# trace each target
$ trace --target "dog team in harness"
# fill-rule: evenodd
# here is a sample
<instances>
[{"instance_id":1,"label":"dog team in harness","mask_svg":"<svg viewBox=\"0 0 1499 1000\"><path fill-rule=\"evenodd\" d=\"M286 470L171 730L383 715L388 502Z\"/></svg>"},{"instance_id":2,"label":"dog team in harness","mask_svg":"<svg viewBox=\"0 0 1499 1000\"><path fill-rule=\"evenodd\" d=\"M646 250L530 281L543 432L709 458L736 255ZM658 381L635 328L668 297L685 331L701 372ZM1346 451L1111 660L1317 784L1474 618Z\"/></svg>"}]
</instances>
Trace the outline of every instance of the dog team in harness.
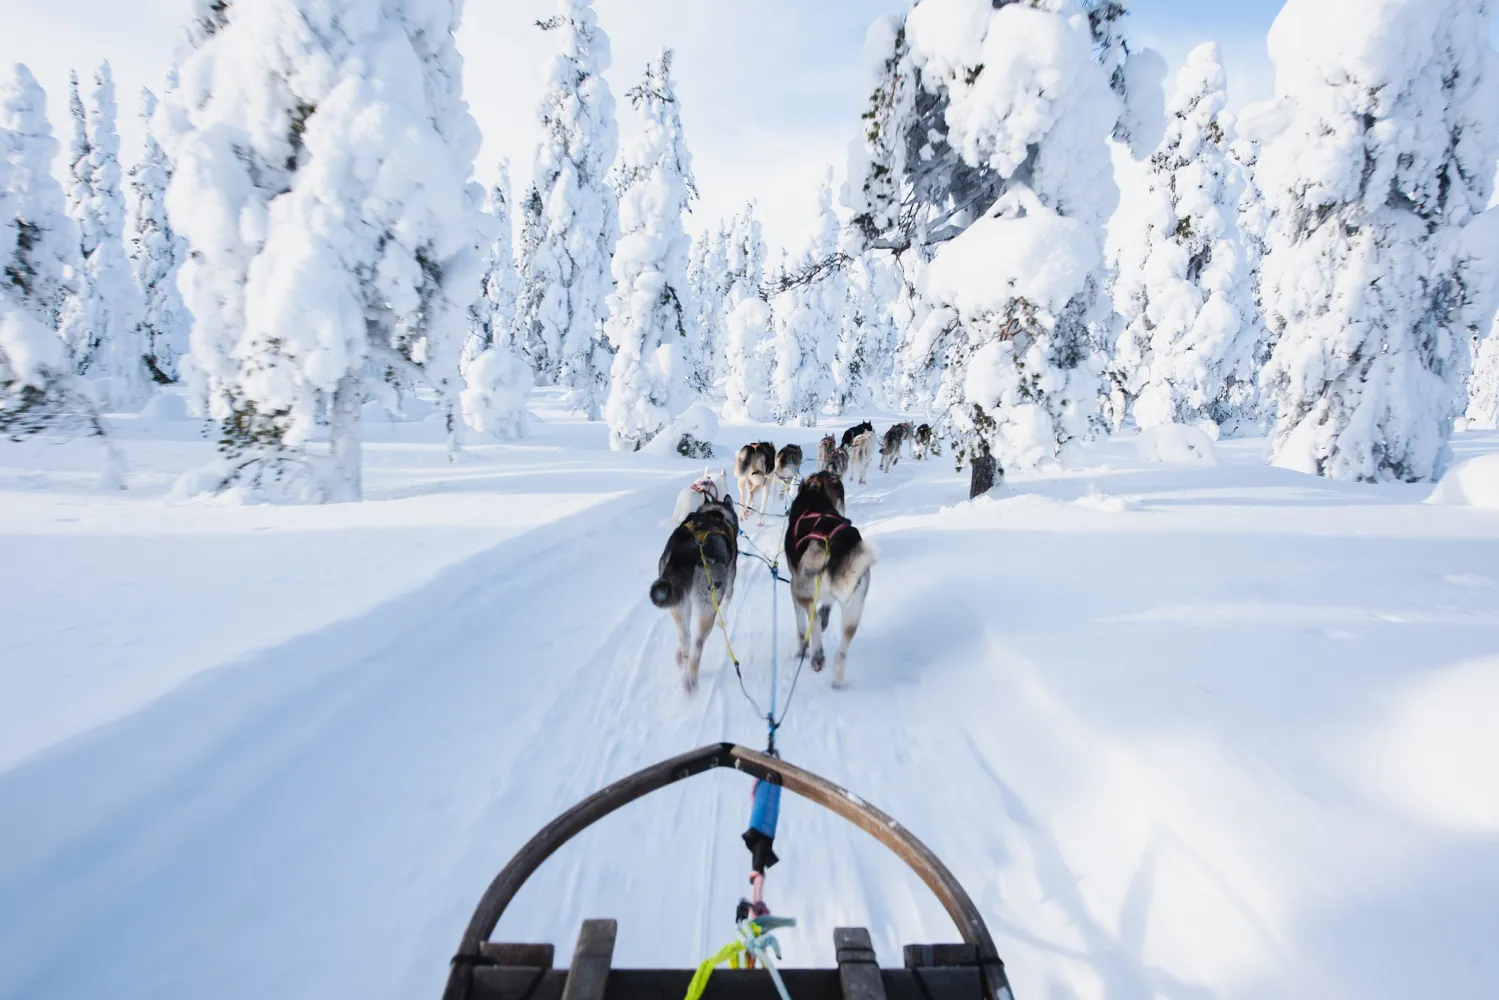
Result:
<instances>
[{"instance_id":1,"label":"dog team in harness","mask_svg":"<svg viewBox=\"0 0 1499 1000\"><path fill-rule=\"evenodd\" d=\"M819 470L801 477L802 448L755 441L739 449L733 468L740 499L728 494L728 469L705 473L680 491L673 513L673 526L648 593L653 604L671 612L677 628L677 660L687 692L695 690L707 635L717 626L742 692L768 730L763 754L731 743L713 744L640 770L578 803L538 832L495 877L479 902L451 962L443 1000L714 1000L879 1000L918 996L925 1000L1014 1000L1002 962L973 900L937 857L905 828L858 796L782 760L775 739L794 698L803 663L820 672L828 660L821 635L829 626L833 602L840 605L842 634L832 676L833 687L843 687L848 650L860 621L878 554L847 515L845 476L864 483L877 439L871 422L850 428L841 441L828 435L818 447ZM716 768L732 768L753 777L749 828L741 835L751 859L748 897L740 899L734 915L735 937L690 970L614 970L611 961L617 926L613 920L585 920L569 970L552 969L552 945L494 943L489 938L509 903L535 869L561 845L615 810L661 787ZM778 861L775 849L782 787L829 809L863 829L900 856L937 896L962 935L962 944L916 944L903 948L904 969L880 968L867 928L835 928L836 976L808 969L781 970L776 931L797 926L795 919L771 914L765 899L766 871ZM735 592L741 554L764 562L771 582L768 709L749 694L723 615ZM795 611L799 659L783 705L777 706L777 609L780 584L787 584ZM918 460L930 452L931 428L903 423L888 429L879 448L882 471L890 471L908 439ZM744 526L751 514L785 521L776 551L768 556ZM789 504L782 512L766 511L775 484Z\"/></svg>"},{"instance_id":2,"label":"dog team in harness","mask_svg":"<svg viewBox=\"0 0 1499 1000\"><path fill-rule=\"evenodd\" d=\"M737 504L728 492L728 469L704 474L680 492L673 515L675 527L662 555L650 595L654 604L671 612L678 630L677 664L684 669L683 684L689 692L695 689L704 645L716 622L728 639L722 616L733 595L739 536L750 539L742 524L766 525L767 517L785 518L784 535L773 559L757 551L747 553L770 566L774 582L790 585L798 631L798 658L809 658L813 671L823 670L827 656L823 643L834 602L840 606L842 635L831 681L836 688L844 686L848 649L858 627L877 554L846 515L845 480L864 484L877 447L882 471L891 471L906 441L913 441L914 458L926 458L932 429L901 421L879 436L872 422L866 421L844 430L841 440L829 434L821 439L817 451L819 470L802 479L803 449L792 443L777 449L771 442L757 441L742 446L736 453L733 472L738 494ZM775 485L789 505L779 514L768 509ZM784 555L789 576L780 576L780 559Z\"/></svg>"}]
</instances>

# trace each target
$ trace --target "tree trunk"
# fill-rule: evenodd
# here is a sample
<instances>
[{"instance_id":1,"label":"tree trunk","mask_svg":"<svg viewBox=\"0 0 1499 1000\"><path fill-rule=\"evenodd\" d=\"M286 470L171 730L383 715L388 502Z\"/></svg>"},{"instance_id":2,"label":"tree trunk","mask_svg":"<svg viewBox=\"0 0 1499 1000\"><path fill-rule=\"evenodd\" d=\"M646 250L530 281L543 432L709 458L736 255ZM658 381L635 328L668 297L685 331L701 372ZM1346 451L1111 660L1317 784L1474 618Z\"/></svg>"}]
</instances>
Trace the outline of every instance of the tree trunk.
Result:
<instances>
[{"instance_id":1,"label":"tree trunk","mask_svg":"<svg viewBox=\"0 0 1499 1000\"><path fill-rule=\"evenodd\" d=\"M1002 473L996 460L985 447L980 454L974 456L971 462L970 499L983 495L993 488L1002 477Z\"/></svg>"},{"instance_id":2,"label":"tree trunk","mask_svg":"<svg viewBox=\"0 0 1499 1000\"><path fill-rule=\"evenodd\" d=\"M361 379L353 375L345 375L339 382L335 390L331 410L331 480L329 484L329 499L335 502L356 501L362 499L362 468L361 423L363 396Z\"/></svg>"},{"instance_id":3,"label":"tree trunk","mask_svg":"<svg viewBox=\"0 0 1499 1000\"><path fill-rule=\"evenodd\" d=\"M463 422L460 399L450 382L442 385L442 403L445 415L447 458L450 463L458 463L463 456Z\"/></svg>"}]
</instances>

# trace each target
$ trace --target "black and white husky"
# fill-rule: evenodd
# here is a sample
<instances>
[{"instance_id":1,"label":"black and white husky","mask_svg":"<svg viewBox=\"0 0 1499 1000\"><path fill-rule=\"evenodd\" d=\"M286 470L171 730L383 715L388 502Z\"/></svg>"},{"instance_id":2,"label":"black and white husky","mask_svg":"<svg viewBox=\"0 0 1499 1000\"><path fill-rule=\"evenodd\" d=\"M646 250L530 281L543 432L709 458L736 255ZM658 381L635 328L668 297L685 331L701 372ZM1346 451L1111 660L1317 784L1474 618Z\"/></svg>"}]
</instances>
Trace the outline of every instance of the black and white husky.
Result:
<instances>
[{"instance_id":1,"label":"black and white husky","mask_svg":"<svg viewBox=\"0 0 1499 1000\"><path fill-rule=\"evenodd\" d=\"M871 569L878 557L875 549L841 513L822 476L810 476L804 483L790 509L784 547L791 571L791 588L796 614L801 655L811 650L813 669L820 671L826 665L821 633L827 626L834 599L841 607L843 639L835 661L833 686L843 687L848 648L856 632L870 585Z\"/></svg>"},{"instance_id":2,"label":"black and white husky","mask_svg":"<svg viewBox=\"0 0 1499 1000\"><path fill-rule=\"evenodd\" d=\"M742 510L741 517L747 518L752 509L759 509L758 524L763 525L765 521L765 512L776 461L776 447L770 442L758 442L741 447L736 456L735 471Z\"/></svg>"},{"instance_id":3,"label":"black and white husky","mask_svg":"<svg viewBox=\"0 0 1499 1000\"><path fill-rule=\"evenodd\" d=\"M671 611L678 633L677 665L687 668L682 682L688 693L695 689L704 645L715 624L715 597L719 608L726 608L733 595L738 553L738 522L733 498L725 497L707 503L691 513L671 534L659 562L658 579L650 586L650 600L657 606Z\"/></svg>"},{"instance_id":4,"label":"black and white husky","mask_svg":"<svg viewBox=\"0 0 1499 1000\"><path fill-rule=\"evenodd\" d=\"M933 442L933 431L929 424L924 423L915 428L913 440L913 458L917 460L923 460L927 458Z\"/></svg>"}]
</instances>

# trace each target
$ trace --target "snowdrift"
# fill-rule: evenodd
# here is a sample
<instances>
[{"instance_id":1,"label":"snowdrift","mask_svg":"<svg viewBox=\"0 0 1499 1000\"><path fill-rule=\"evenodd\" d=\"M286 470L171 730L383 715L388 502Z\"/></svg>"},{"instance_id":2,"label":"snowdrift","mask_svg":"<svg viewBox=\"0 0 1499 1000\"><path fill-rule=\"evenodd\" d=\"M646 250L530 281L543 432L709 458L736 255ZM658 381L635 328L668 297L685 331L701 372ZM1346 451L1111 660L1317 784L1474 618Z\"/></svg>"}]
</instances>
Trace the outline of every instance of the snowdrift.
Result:
<instances>
[{"instance_id":1,"label":"snowdrift","mask_svg":"<svg viewBox=\"0 0 1499 1000\"><path fill-rule=\"evenodd\" d=\"M1143 430L1137 439L1138 454L1143 460L1174 465L1205 467L1217 466L1218 461L1212 439L1200 428L1179 424L1166 424Z\"/></svg>"},{"instance_id":2,"label":"snowdrift","mask_svg":"<svg viewBox=\"0 0 1499 1000\"><path fill-rule=\"evenodd\" d=\"M1499 510L1499 454L1486 454L1463 462L1451 468L1442 478L1426 502L1430 504L1453 506L1467 506L1485 509Z\"/></svg>"}]
</instances>

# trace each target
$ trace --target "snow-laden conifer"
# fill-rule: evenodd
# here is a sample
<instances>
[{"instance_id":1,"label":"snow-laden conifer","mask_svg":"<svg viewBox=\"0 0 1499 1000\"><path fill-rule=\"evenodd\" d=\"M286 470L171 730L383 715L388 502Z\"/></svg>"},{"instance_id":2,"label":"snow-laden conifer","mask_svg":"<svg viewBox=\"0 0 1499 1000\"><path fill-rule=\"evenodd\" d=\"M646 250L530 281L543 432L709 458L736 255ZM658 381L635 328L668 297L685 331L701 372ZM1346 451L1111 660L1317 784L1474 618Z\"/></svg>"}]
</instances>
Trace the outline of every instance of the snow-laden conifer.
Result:
<instances>
[{"instance_id":1,"label":"snow-laden conifer","mask_svg":"<svg viewBox=\"0 0 1499 1000\"><path fill-rule=\"evenodd\" d=\"M617 235L617 204L608 177L618 146L614 100L603 74L611 60L608 35L599 27L591 0L559 0L559 13L541 24L558 42L539 112L543 135L535 156L533 175L539 198L538 241L530 256L527 279L535 325L548 368L542 380L569 387L573 406L598 420L608 391L613 358L601 330L612 285L611 260Z\"/></svg>"},{"instance_id":2,"label":"snow-laden conifer","mask_svg":"<svg viewBox=\"0 0 1499 1000\"><path fill-rule=\"evenodd\" d=\"M454 41L461 0L398 0L352 6L310 0L199 3L175 88L158 116L175 168L168 192L168 210L191 251L179 279L193 317L192 358L222 432L222 462L183 487L190 491L243 487L319 499L352 499L362 495L360 420L368 386L394 384L409 392L423 386L437 397L455 447L460 429L459 364L473 301L481 290L483 251L493 240L480 186L470 179L480 136L461 94L462 65ZM326 459L308 444L324 418L331 441Z\"/></svg>"},{"instance_id":3,"label":"snow-laden conifer","mask_svg":"<svg viewBox=\"0 0 1499 1000\"><path fill-rule=\"evenodd\" d=\"M1280 111L1279 128L1264 142L1254 171L1272 215L1261 285L1267 319L1278 339L1264 379L1277 409L1271 459L1280 466L1336 478L1369 481L1433 479L1446 470L1453 417L1463 412L1472 338L1492 321L1492 218L1484 213L1491 194L1499 132L1499 59L1490 43L1491 11L1476 0L1382 0L1375 9L1354 0L1290 0L1277 18L1269 38Z\"/></svg>"},{"instance_id":4,"label":"snow-laden conifer","mask_svg":"<svg viewBox=\"0 0 1499 1000\"><path fill-rule=\"evenodd\" d=\"M621 234L613 259L614 290L609 299L610 314L604 329L613 350L610 392L605 410L613 449L634 451L649 441L684 408L689 398L688 378L698 353L698 326L686 277L690 242L682 221L697 194L671 72L672 55L668 49L647 67L644 79L626 95L643 118L643 128L621 165L619 214Z\"/></svg>"}]
</instances>

